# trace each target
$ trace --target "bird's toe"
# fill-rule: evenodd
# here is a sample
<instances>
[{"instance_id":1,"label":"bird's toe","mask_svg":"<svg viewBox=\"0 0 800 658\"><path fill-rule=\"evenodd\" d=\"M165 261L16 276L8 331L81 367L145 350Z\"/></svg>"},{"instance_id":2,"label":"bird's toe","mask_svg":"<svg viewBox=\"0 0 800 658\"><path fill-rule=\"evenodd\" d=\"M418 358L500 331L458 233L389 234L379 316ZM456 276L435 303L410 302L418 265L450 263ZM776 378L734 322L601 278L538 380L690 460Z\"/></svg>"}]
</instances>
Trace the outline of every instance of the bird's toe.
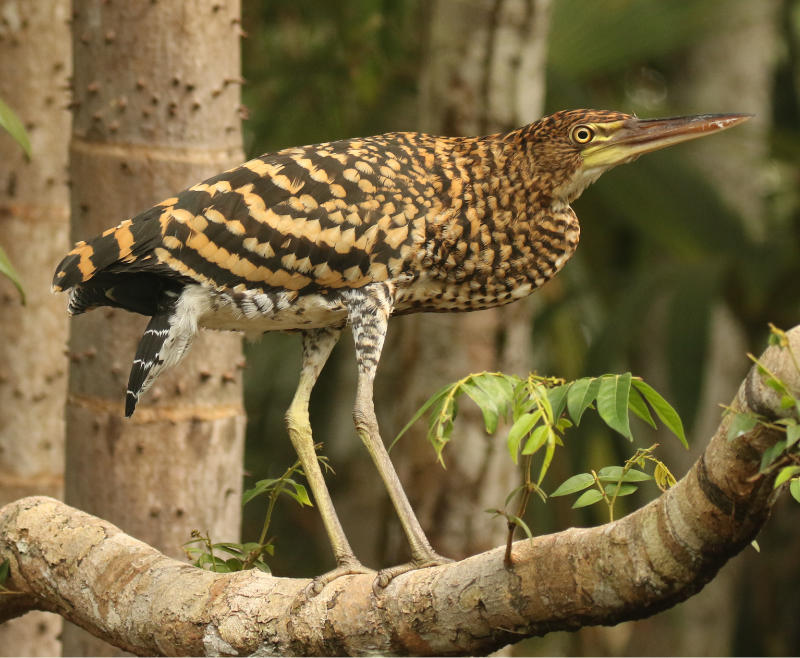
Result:
<instances>
[{"instance_id":1,"label":"bird's toe","mask_svg":"<svg viewBox=\"0 0 800 658\"><path fill-rule=\"evenodd\" d=\"M386 587L398 576L411 571L438 566L454 562L453 560L433 552L423 558L415 560L409 562L384 569L378 572L373 583L373 591L378 597Z\"/></svg>"},{"instance_id":2,"label":"bird's toe","mask_svg":"<svg viewBox=\"0 0 800 658\"><path fill-rule=\"evenodd\" d=\"M366 567L357 561L350 561L341 564L334 569L313 579L296 597L291 609L293 611L301 607L310 600L319 595L327 585L340 578L347 575L370 574L374 574L375 571Z\"/></svg>"}]
</instances>

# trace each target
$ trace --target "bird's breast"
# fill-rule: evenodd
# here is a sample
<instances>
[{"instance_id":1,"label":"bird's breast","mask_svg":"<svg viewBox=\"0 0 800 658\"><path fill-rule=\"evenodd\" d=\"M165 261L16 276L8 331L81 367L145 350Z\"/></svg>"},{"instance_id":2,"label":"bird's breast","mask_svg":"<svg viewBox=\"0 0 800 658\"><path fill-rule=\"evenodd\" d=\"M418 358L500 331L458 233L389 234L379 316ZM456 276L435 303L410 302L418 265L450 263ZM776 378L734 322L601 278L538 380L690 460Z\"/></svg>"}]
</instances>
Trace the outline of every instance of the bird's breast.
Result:
<instances>
[{"instance_id":1,"label":"bird's breast","mask_svg":"<svg viewBox=\"0 0 800 658\"><path fill-rule=\"evenodd\" d=\"M562 209L539 212L520 213L515 217L510 210L487 213L480 217L464 213L447 221L429 222L428 231L412 268L416 274L407 285L397 286L395 308L397 313L478 310L506 304L528 295L555 275L573 254L579 241L580 230L577 218L569 206Z\"/></svg>"}]
</instances>

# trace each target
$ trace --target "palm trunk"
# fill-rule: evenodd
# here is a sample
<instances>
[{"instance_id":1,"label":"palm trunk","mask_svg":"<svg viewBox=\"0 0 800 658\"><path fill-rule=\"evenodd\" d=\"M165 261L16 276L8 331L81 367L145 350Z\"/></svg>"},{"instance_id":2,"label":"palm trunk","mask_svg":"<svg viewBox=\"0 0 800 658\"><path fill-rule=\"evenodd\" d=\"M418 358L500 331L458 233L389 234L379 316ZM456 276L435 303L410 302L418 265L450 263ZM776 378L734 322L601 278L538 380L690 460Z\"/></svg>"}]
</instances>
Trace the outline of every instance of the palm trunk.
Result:
<instances>
[{"instance_id":1,"label":"palm trunk","mask_svg":"<svg viewBox=\"0 0 800 658\"><path fill-rule=\"evenodd\" d=\"M0 505L33 493L62 497L64 433L63 408L66 395L67 361L63 351L68 330L63 301L49 294L51 269L67 247L68 213L68 192L66 184L67 144L69 130L66 85L71 65L68 21L69 3L65 0L46 0L29 4L3 0L0 9L0 97L17 112L29 133L33 154L30 162L10 137L0 131L0 245L8 254L24 284L28 304L22 306L20 296L7 279L0 280L0 497ZM58 617L38 612L0 627L0 655L53 655L61 651L58 637L62 624Z\"/></svg>"},{"instance_id":2,"label":"palm trunk","mask_svg":"<svg viewBox=\"0 0 800 658\"><path fill-rule=\"evenodd\" d=\"M194 0L178 3L109 3L98 0L74 1L74 121L70 152L72 187L72 238L88 238L186 187L241 161L239 87L239 0ZM192 529L209 532L213 541L237 539L239 532L244 417L241 402L241 341L237 335L201 334L184 363L159 380L130 421L121 416L128 370L147 319L118 310L103 309L73 319L69 349L71 361L67 413L67 502L105 518L171 556L180 556ZM104 652L91 638L65 633L65 652L74 655Z\"/></svg>"}]
</instances>

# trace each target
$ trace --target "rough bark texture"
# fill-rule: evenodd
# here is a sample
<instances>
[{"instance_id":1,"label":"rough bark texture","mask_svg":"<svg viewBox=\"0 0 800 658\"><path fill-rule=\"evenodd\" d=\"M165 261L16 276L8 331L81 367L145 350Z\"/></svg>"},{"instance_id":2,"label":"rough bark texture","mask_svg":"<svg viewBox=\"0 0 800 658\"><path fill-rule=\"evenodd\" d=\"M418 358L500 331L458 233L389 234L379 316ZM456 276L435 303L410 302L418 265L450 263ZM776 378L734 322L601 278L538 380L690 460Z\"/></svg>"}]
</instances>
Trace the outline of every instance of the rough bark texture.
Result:
<instances>
[{"instance_id":1,"label":"rough bark texture","mask_svg":"<svg viewBox=\"0 0 800 658\"><path fill-rule=\"evenodd\" d=\"M63 406L66 397L67 361L64 352L68 326L62 302L49 294L51 268L68 246L68 195L66 175L69 122L67 81L70 71L69 0L44 0L33 2L2 0L0 4L0 98L13 108L25 126L32 144L33 158L28 162L21 148L2 130L0 135L0 246L6 251L23 281L28 304L22 306L19 294L8 280L0 276L0 495L0 505L33 493L62 497L64 434ZM0 629L0 655L52 655L61 651L57 638L62 626L60 618L35 612Z\"/></svg>"},{"instance_id":2,"label":"rough bark texture","mask_svg":"<svg viewBox=\"0 0 800 658\"><path fill-rule=\"evenodd\" d=\"M373 595L370 574L341 578L292 614L288 611L307 580L276 578L252 571L223 575L198 570L168 558L105 522L46 497L25 498L0 509L0 559L10 560L11 576L8 586L19 593L0 598L0 621L34 607L56 611L124 648L142 654L236 654L257 652L261 655L394 653L399 654L473 654L489 652L512 640L559 630L645 617L688 598L711 580L726 561L748 545L767 519L773 501L773 474L758 474L761 456L782 434L761 427L730 442L726 437L730 417L725 418L699 460L677 485L651 504L618 521L594 528L578 528L515 543L512 567L503 566L503 546L446 566L411 572L394 580L380 596ZM731 406L774 419L785 414L778 397L752 368ZM800 374L784 349L772 347L761 357L764 364L800 395ZM790 332L791 349L800 355L800 327Z\"/></svg>"},{"instance_id":3,"label":"rough bark texture","mask_svg":"<svg viewBox=\"0 0 800 658\"><path fill-rule=\"evenodd\" d=\"M89 238L194 183L242 161L239 94L239 0L193 0L185 2L112 3L99 0L77 0L73 3L74 77L74 121L70 152L73 239ZM217 539L238 537L244 418L241 402L241 338L234 334L203 334L198 338L185 362L162 378L144 398L131 421L121 417L129 367L147 319L121 311L104 309L77 317L73 320L69 349L71 359L67 413L67 502L107 519L172 556L179 556L192 528L208 531ZM99 651L96 647L79 647L65 637L67 652Z\"/></svg>"},{"instance_id":4,"label":"rough bark texture","mask_svg":"<svg viewBox=\"0 0 800 658\"><path fill-rule=\"evenodd\" d=\"M529 123L542 115L545 76L544 71L550 0L438 0L426 4L425 64L420 79L420 130L437 134L485 134ZM486 436L480 411L466 406L461 413L454 448L446 453L447 471L442 470L425 438L425 423L418 423L392 452L398 471L432 543L444 554L458 559L498 544L506 533L506 523L488 515L476 516L473 510L500 507L519 476L501 444ZM417 315L395 319L390 331L384 385L391 385L391 399L400 401L391 411L399 429L437 388L473 372L497 370L526 375L533 367L531 356L531 300L525 300L510 307L465 314ZM405 549L400 532L394 532L387 562L401 560Z\"/></svg>"}]
</instances>

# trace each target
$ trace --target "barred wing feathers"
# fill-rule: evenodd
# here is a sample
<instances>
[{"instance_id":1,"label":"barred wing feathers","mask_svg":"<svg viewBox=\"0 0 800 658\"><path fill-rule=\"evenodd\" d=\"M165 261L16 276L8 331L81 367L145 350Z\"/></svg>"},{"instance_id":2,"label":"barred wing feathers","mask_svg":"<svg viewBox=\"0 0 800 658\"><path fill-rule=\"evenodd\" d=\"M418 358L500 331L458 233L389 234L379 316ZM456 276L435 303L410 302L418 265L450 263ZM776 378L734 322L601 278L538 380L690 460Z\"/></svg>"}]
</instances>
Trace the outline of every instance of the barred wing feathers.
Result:
<instances>
[{"instance_id":1,"label":"barred wing feathers","mask_svg":"<svg viewBox=\"0 0 800 658\"><path fill-rule=\"evenodd\" d=\"M433 158L432 138L408 132L290 149L262 156L196 185L89 241L78 243L57 268L53 289L84 288L84 296L93 288L86 283L105 274L121 275L149 273L183 282L196 282L220 290L284 290L304 292L361 286L395 277L405 269L424 239L426 216L441 205L430 169Z\"/></svg>"}]
</instances>

